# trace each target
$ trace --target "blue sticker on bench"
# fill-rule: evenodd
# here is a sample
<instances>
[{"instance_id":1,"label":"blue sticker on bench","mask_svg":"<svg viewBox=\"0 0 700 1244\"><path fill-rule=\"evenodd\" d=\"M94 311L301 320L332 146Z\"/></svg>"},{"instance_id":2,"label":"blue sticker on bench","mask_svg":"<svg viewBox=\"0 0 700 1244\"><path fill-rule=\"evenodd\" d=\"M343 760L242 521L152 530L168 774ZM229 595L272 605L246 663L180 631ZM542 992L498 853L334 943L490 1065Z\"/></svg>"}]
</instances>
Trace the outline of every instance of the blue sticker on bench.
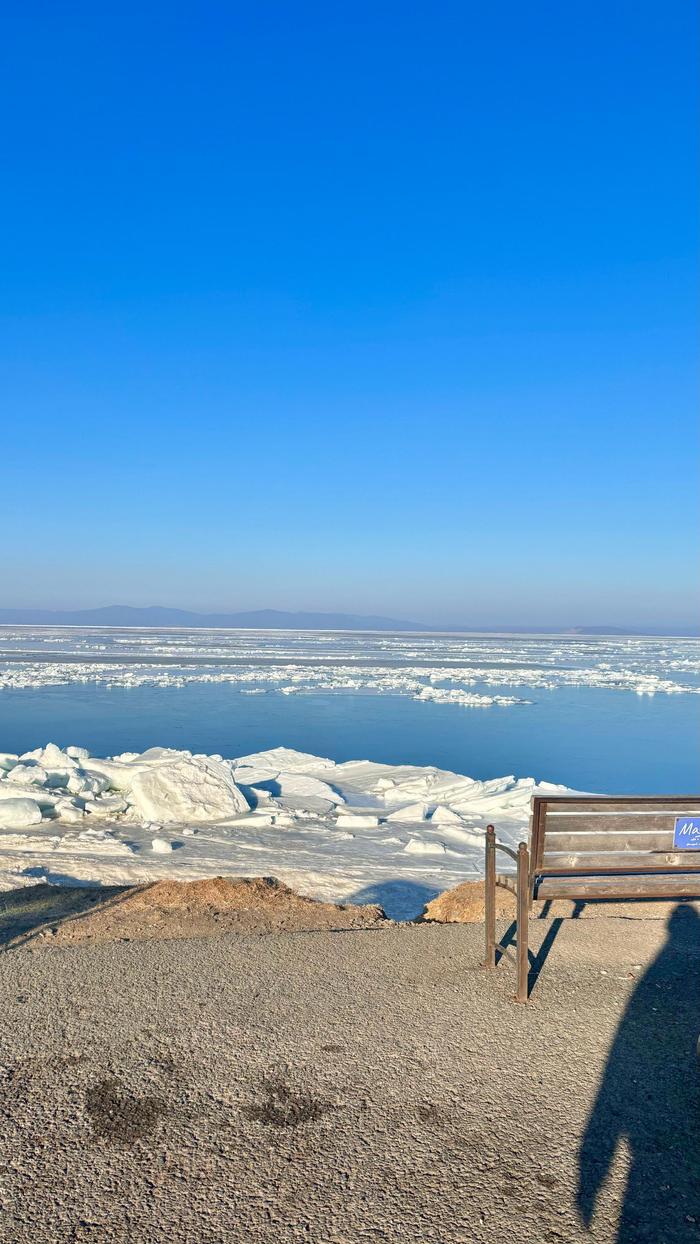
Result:
<instances>
[{"instance_id":1,"label":"blue sticker on bench","mask_svg":"<svg viewBox=\"0 0 700 1244\"><path fill-rule=\"evenodd\" d=\"M700 817L675 817L674 838L674 848L689 850L700 850Z\"/></svg>"}]
</instances>

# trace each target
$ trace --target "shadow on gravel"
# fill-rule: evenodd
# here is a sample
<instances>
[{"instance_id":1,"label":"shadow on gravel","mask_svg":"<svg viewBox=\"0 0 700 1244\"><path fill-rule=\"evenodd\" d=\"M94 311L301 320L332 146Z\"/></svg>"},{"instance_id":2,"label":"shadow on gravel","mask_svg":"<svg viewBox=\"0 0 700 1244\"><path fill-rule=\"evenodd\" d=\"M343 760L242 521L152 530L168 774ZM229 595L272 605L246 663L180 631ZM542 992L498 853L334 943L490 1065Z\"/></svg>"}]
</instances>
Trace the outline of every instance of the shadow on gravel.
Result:
<instances>
[{"instance_id":1,"label":"shadow on gravel","mask_svg":"<svg viewBox=\"0 0 700 1244\"><path fill-rule=\"evenodd\" d=\"M529 969L528 974L528 996L531 996L540 975L564 921L564 917L555 917L550 919L550 925L537 951L528 950ZM509 926L500 944L496 949L496 966L503 956L503 948L515 947L516 943L517 925L514 920ZM575 901L572 914L565 919L579 919L586 904L582 901ZM549 919L550 902L543 904L542 911L538 914L537 919Z\"/></svg>"},{"instance_id":2,"label":"shadow on gravel","mask_svg":"<svg viewBox=\"0 0 700 1244\"><path fill-rule=\"evenodd\" d=\"M16 949L43 932L50 933L57 929L63 920L89 915L98 909L118 902L130 887L118 886L80 886L75 884L75 879L64 875L51 874L53 883L47 881L6 892L0 895L0 948ZM45 875L45 869L36 872L27 868L26 875Z\"/></svg>"},{"instance_id":3,"label":"shadow on gravel","mask_svg":"<svg viewBox=\"0 0 700 1244\"><path fill-rule=\"evenodd\" d=\"M563 917L556 917L551 920L550 924L537 952L528 949L529 970L528 975L528 996L531 997L537 981L564 921ZM497 966L504 955L504 951L510 948L515 949L516 943L517 924L514 920L509 926L496 949L495 961Z\"/></svg>"},{"instance_id":4,"label":"shadow on gravel","mask_svg":"<svg viewBox=\"0 0 700 1244\"><path fill-rule=\"evenodd\" d=\"M698 1061L698 1038L700 1034L700 916L691 908L679 904L668 919L668 940L634 989L608 1055L607 1063L579 1150L578 1206L582 1222L593 1231L594 1209L619 1143L626 1142L631 1162L616 1241L621 1244L697 1244L700 1234L700 1071Z\"/></svg>"},{"instance_id":5,"label":"shadow on gravel","mask_svg":"<svg viewBox=\"0 0 700 1244\"><path fill-rule=\"evenodd\" d=\"M401 879L392 879L365 886L343 902L347 904L356 905L377 904L382 908L388 918L394 920L413 920L420 916L427 904L441 892L438 887Z\"/></svg>"}]
</instances>

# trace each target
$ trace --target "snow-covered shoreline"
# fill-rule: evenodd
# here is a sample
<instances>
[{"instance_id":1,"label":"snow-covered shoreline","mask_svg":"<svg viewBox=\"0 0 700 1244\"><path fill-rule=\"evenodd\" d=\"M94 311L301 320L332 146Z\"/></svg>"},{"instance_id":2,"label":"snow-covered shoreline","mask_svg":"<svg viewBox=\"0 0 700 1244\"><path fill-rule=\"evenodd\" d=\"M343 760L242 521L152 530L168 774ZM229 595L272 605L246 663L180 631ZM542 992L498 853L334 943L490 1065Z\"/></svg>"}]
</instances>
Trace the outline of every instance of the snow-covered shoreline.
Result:
<instances>
[{"instance_id":1,"label":"snow-covered shoreline","mask_svg":"<svg viewBox=\"0 0 700 1244\"><path fill-rule=\"evenodd\" d=\"M382 902L393 916L414 916L428 898L461 880L479 877L483 864L483 830L493 820L503 841L514 844L526 835L531 797L537 790L562 791L566 788L508 776L483 782L438 768L379 764L364 760L341 763L282 747L233 759L161 748L107 758L91 757L85 748L48 745L20 755L0 753L0 886L5 889L44 880L67 884L131 884L166 876L186 880L215 875L275 875L302 893L329 901Z\"/></svg>"}]
</instances>

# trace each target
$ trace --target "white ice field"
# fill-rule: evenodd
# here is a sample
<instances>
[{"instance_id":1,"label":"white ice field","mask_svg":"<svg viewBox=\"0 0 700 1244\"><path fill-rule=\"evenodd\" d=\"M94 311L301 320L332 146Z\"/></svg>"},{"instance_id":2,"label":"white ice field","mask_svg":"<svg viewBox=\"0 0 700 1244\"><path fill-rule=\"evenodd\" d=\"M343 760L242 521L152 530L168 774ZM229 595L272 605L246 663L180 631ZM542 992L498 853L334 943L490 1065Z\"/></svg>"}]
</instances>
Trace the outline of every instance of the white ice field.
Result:
<instances>
[{"instance_id":1,"label":"white ice field","mask_svg":"<svg viewBox=\"0 0 700 1244\"><path fill-rule=\"evenodd\" d=\"M493 819L503 840L514 844L526 834L530 799L536 788L532 779L503 778L482 782L435 768L381 765L362 760L341 763L283 748L232 759L158 748L103 760L76 746L62 750L52 744L21 755L0 754L0 885L4 888L45 880L61 883L135 883L166 876L184 880L214 875L274 875L302 893L332 901L379 901L394 918L418 915L427 897L482 872L485 824Z\"/></svg>"},{"instance_id":2,"label":"white ice field","mask_svg":"<svg viewBox=\"0 0 700 1244\"><path fill-rule=\"evenodd\" d=\"M635 692L640 695L700 693L700 646L697 639L622 637L513 636L210 630L143 630L127 628L0 627L0 688L21 689L76 683L100 683L115 687L180 686L192 683L227 683L252 694L302 694L310 692L354 692L398 695L470 707L526 705L529 692L576 686Z\"/></svg>"}]
</instances>

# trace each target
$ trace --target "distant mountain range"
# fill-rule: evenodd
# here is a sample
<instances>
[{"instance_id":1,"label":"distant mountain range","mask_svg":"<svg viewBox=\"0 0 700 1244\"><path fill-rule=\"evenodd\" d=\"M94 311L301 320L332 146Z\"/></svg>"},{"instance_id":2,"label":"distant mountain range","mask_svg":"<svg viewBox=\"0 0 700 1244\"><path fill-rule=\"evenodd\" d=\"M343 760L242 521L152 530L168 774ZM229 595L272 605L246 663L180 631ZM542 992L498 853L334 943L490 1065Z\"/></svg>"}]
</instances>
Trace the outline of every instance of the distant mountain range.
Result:
<instances>
[{"instance_id":1,"label":"distant mountain range","mask_svg":"<svg viewBox=\"0 0 700 1244\"><path fill-rule=\"evenodd\" d=\"M32 609L0 609L0 625L101 626L151 628L218 628L378 630L385 631L434 629L420 624L377 616L354 615L342 613L290 612L272 610L261 610L230 613L202 613L160 606L136 607L116 605L92 609L61 611L52 611Z\"/></svg>"},{"instance_id":2,"label":"distant mountain range","mask_svg":"<svg viewBox=\"0 0 700 1244\"><path fill-rule=\"evenodd\" d=\"M671 627L627 628L611 626L579 626L575 627L487 626L481 627L453 625L440 626L379 616L338 613L296 612L269 610L204 614L186 610L158 606L140 607L114 605L95 609L53 611L37 609L0 609L0 625L93 626L146 628L231 628L309 630L428 631L432 632L451 631L471 633L519 633L603 636L608 635L672 635L690 637L700 634L700 627Z\"/></svg>"}]
</instances>

